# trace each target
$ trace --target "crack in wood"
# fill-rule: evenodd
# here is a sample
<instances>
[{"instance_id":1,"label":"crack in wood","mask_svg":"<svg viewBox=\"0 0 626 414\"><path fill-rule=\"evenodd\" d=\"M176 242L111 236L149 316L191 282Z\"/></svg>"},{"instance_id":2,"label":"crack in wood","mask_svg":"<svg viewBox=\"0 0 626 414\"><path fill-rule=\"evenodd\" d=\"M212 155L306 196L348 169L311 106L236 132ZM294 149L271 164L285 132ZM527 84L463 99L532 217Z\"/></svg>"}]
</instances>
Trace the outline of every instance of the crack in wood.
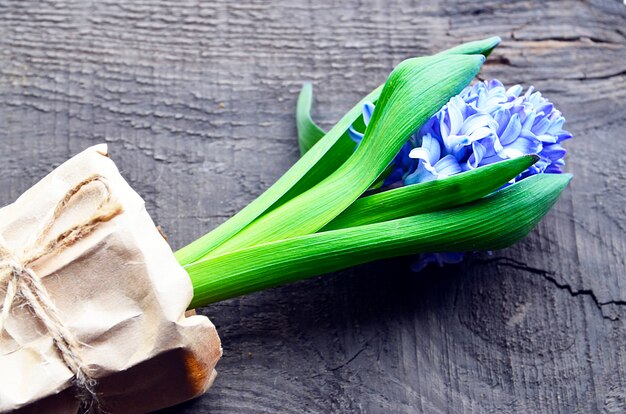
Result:
<instances>
[{"instance_id":1,"label":"crack in wood","mask_svg":"<svg viewBox=\"0 0 626 414\"><path fill-rule=\"evenodd\" d=\"M559 289L567 291L572 297L583 296L589 296L601 312L603 318L608 320L615 321L619 320L619 317L606 316L603 311L603 307L611 305L622 306L626 305L626 300L618 300L600 301L598 297L592 289L574 289L570 284L559 282L555 275L555 273L544 269L535 268L524 263L508 257L498 257L479 261L482 263L496 262L496 266L505 266L528 272L534 274L540 275L546 280L550 282Z\"/></svg>"}]
</instances>

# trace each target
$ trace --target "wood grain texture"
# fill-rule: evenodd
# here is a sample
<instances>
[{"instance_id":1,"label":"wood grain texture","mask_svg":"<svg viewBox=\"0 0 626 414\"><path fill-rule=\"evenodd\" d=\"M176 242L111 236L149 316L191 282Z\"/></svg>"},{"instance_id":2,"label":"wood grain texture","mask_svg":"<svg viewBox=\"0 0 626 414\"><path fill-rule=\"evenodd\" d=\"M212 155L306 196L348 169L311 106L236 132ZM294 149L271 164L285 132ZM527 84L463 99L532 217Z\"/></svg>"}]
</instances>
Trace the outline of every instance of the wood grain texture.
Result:
<instances>
[{"instance_id":1,"label":"wood grain texture","mask_svg":"<svg viewBox=\"0 0 626 414\"><path fill-rule=\"evenodd\" d=\"M499 34L505 40L486 64L481 77L536 86L564 112L575 139L568 142L568 170L576 176L554 209L526 240L507 250L474 256L460 265L413 274L408 271L409 258L380 262L200 309L216 323L224 344L224 356L214 388L202 398L168 410L164 413L403 413L626 413L626 150L626 7L621 0L553 1L356 1L242 1L51 1L0 1L0 204L6 204L71 155L97 142L108 142L113 159L134 188L146 199L148 210L169 235L174 248L180 247L234 214L279 177L298 157L294 116L296 96L303 81L313 81L316 93L315 117L327 128L361 97L382 82L395 64L407 57L435 52L463 41Z\"/></svg>"}]
</instances>

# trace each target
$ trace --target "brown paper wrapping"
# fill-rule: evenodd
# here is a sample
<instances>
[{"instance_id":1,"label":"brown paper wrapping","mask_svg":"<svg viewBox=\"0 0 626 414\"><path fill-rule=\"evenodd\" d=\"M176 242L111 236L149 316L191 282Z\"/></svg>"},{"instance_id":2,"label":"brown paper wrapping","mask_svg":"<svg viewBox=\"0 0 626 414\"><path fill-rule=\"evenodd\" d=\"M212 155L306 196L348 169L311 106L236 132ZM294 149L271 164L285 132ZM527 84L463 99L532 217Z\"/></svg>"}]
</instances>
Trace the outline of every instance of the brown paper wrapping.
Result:
<instances>
[{"instance_id":1,"label":"brown paper wrapping","mask_svg":"<svg viewBox=\"0 0 626 414\"><path fill-rule=\"evenodd\" d=\"M175 259L171 250L146 212L143 201L121 176L113 162L108 158L106 145L98 145L88 149L63 164L21 196L15 203L0 209L0 236L6 245L18 252L30 243L39 226L71 188L90 175L98 174L107 180L112 196L122 207L122 213L100 225L87 236L65 249L35 261L30 267L42 281L64 324L80 343L80 353L91 377L96 381L95 393L103 411L110 413L143 413L176 404L204 393L211 386L216 374L214 368L221 355L221 346L215 327L206 317L194 315L186 317L184 313L192 298L192 288L188 275ZM28 305L18 299L11 309L4 331L0 333L0 412L73 414L79 411L74 376L44 326ZM77 222L87 219L102 197L102 186L96 183L84 187L54 224L52 234L59 234ZM0 305L4 299L5 286L0 286Z\"/></svg>"}]
</instances>

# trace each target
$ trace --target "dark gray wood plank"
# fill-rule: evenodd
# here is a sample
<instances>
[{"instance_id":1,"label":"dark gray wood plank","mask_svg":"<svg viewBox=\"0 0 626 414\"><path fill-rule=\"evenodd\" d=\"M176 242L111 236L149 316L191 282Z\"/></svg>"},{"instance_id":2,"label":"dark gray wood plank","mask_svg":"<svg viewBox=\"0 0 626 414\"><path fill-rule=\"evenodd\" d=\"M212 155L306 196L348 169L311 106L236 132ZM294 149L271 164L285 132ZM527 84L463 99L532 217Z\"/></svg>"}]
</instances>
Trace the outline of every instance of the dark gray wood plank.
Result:
<instances>
[{"instance_id":1,"label":"dark gray wood plank","mask_svg":"<svg viewBox=\"0 0 626 414\"><path fill-rule=\"evenodd\" d=\"M55 166L91 144L105 141L124 175L146 200L149 211L178 248L219 224L267 188L298 158L293 115L297 92L303 81L312 81L317 92L315 115L328 127L404 58L434 52L463 41L499 34L505 40L486 65L480 77L535 86L562 109L576 138L568 143L568 168L576 177L550 215L521 244L489 256L481 253L460 265L413 274L407 270L410 258L382 262L221 303L200 310L217 324L225 347L215 386L206 396L163 413L319 412L406 413L626 413L626 211L624 131L626 127L626 7L621 0L559 1L407 1L245 1L48 1L0 1L0 203L6 205Z\"/></svg>"}]
</instances>

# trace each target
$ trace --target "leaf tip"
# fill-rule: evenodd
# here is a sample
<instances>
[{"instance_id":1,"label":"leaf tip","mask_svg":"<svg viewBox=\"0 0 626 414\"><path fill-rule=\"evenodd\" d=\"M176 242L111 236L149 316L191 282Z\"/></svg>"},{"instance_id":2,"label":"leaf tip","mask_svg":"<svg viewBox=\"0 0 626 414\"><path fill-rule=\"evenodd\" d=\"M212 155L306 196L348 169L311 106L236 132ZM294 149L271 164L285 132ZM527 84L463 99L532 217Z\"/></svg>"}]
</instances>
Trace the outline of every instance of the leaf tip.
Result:
<instances>
[{"instance_id":1,"label":"leaf tip","mask_svg":"<svg viewBox=\"0 0 626 414\"><path fill-rule=\"evenodd\" d=\"M565 173L560 175L563 177L563 178L565 185L569 184L569 183L572 179L573 178L573 174Z\"/></svg>"},{"instance_id":2,"label":"leaf tip","mask_svg":"<svg viewBox=\"0 0 626 414\"><path fill-rule=\"evenodd\" d=\"M483 51L482 53L486 58L502 41L502 39L498 36L494 36L484 40L485 46Z\"/></svg>"},{"instance_id":3,"label":"leaf tip","mask_svg":"<svg viewBox=\"0 0 626 414\"><path fill-rule=\"evenodd\" d=\"M303 99L306 97L306 98L311 99L312 95L312 90L313 88L312 83L307 81L308 82L303 82L303 83L300 90L299 97Z\"/></svg>"},{"instance_id":4,"label":"leaf tip","mask_svg":"<svg viewBox=\"0 0 626 414\"><path fill-rule=\"evenodd\" d=\"M500 44L502 40L499 36L495 36L488 38L469 42L456 46L441 53L443 54L480 54L486 57Z\"/></svg>"}]
</instances>

